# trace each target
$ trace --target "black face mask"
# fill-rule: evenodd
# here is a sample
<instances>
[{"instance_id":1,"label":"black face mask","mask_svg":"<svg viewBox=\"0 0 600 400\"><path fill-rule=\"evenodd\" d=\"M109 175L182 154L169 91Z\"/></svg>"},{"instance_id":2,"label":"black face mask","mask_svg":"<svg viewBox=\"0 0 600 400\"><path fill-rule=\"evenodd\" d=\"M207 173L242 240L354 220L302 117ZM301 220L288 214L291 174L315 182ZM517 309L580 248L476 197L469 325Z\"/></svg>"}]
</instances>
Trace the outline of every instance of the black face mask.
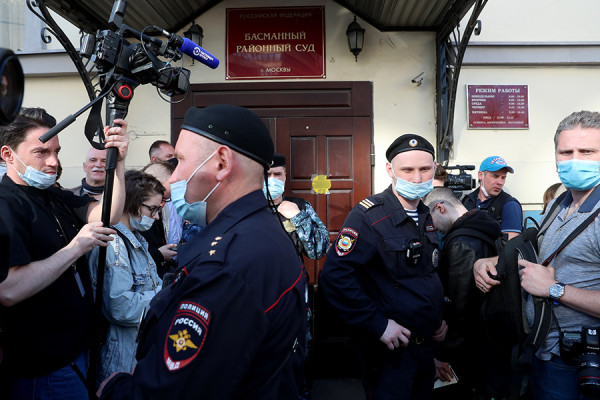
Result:
<instances>
[{"instance_id":1,"label":"black face mask","mask_svg":"<svg viewBox=\"0 0 600 400\"><path fill-rule=\"evenodd\" d=\"M167 162L171 163L173 166L177 167L178 163L178 159L176 158L170 158L172 159L168 159Z\"/></svg>"},{"instance_id":2,"label":"black face mask","mask_svg":"<svg viewBox=\"0 0 600 400\"><path fill-rule=\"evenodd\" d=\"M95 186L89 185L86 181L84 177L82 180L82 187L85 192L94 195L102 194L104 190L105 186L103 185L99 186Z\"/></svg>"}]
</instances>

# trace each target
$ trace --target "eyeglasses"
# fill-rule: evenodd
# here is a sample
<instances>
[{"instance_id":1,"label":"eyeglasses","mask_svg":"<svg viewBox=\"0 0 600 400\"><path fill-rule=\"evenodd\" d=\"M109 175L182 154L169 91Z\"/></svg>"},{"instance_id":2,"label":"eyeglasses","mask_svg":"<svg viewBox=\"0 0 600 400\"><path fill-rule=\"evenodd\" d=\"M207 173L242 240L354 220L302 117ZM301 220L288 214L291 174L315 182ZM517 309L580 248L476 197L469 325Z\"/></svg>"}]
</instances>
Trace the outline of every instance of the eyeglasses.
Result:
<instances>
[{"instance_id":1,"label":"eyeglasses","mask_svg":"<svg viewBox=\"0 0 600 400\"><path fill-rule=\"evenodd\" d=\"M150 212L151 216L156 216L161 209L162 208L159 204L159 206L150 206L143 203L141 205L147 208Z\"/></svg>"}]
</instances>

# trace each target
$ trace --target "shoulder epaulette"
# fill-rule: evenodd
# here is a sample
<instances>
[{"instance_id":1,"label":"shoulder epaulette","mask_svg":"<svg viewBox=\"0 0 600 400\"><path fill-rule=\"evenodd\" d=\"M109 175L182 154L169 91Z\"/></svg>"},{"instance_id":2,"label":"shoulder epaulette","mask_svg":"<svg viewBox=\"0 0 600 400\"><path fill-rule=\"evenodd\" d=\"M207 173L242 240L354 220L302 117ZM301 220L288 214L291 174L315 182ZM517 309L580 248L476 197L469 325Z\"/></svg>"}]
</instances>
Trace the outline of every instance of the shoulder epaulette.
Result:
<instances>
[{"instance_id":1,"label":"shoulder epaulette","mask_svg":"<svg viewBox=\"0 0 600 400\"><path fill-rule=\"evenodd\" d=\"M375 205L375 203L369 199L368 198L363 200L358 204L364 208L364 210L367 210Z\"/></svg>"}]
</instances>

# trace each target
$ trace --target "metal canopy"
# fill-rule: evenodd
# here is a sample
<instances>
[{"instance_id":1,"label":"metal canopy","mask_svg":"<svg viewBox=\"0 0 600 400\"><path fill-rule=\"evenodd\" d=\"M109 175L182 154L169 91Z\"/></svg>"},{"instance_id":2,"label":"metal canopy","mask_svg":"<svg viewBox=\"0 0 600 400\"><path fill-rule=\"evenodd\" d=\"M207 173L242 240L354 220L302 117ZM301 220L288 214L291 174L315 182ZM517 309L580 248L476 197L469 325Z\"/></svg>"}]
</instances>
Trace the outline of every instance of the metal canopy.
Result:
<instances>
[{"instance_id":1,"label":"metal canopy","mask_svg":"<svg viewBox=\"0 0 600 400\"><path fill-rule=\"evenodd\" d=\"M416 30L441 32L455 26L476 1L473 0L333 0L382 31ZM193 20L223 0L129 0L124 23L138 30L150 25L156 25L173 32L182 29ZM104 29L113 6L114 0L45 0L46 5L78 27L87 32L94 32L98 29ZM303 1L299 0L292 4L301 6ZM248 7L252 7L254 2L248 1Z\"/></svg>"},{"instance_id":2,"label":"metal canopy","mask_svg":"<svg viewBox=\"0 0 600 400\"><path fill-rule=\"evenodd\" d=\"M463 57L478 16L488 0L333 0L381 31L431 31L436 33L437 70L436 105L437 134L436 139L438 161L448 160L453 147L453 118L457 84ZM191 23L190 22L223 0L130 0L125 14L124 23L140 31L147 26L158 26L170 32L177 32ZM40 0L48 7L84 31L92 34L99 29L108 29L107 22L115 0ZM472 9L469 22L461 34L459 27L460 21ZM298 0L292 5L301 6L304 1ZM253 2L249 1L247 7L254 6Z\"/></svg>"}]
</instances>

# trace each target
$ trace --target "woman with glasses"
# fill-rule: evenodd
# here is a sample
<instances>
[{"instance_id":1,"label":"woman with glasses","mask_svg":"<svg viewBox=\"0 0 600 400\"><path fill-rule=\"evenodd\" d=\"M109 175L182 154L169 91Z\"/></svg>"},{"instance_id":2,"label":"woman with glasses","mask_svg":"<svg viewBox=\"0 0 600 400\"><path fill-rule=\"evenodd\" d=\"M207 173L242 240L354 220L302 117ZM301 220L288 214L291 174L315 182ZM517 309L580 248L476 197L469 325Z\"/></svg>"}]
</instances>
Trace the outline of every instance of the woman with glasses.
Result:
<instances>
[{"instance_id":1,"label":"woman with glasses","mask_svg":"<svg viewBox=\"0 0 600 400\"><path fill-rule=\"evenodd\" d=\"M158 216L163 203L164 187L157 179L150 175L139 171L126 171L125 176L126 196L124 210L120 222L112 227L117 231L107 249L102 308L103 314L109 325L106 340L101 349L97 380L98 386L115 371L131 372L136 364L135 358L137 326L145 310L154 296L161 288L162 282L157 273L156 265L148 251L148 244L140 233L149 229ZM97 284L98 247L90 253L89 262L94 290Z\"/></svg>"}]
</instances>

